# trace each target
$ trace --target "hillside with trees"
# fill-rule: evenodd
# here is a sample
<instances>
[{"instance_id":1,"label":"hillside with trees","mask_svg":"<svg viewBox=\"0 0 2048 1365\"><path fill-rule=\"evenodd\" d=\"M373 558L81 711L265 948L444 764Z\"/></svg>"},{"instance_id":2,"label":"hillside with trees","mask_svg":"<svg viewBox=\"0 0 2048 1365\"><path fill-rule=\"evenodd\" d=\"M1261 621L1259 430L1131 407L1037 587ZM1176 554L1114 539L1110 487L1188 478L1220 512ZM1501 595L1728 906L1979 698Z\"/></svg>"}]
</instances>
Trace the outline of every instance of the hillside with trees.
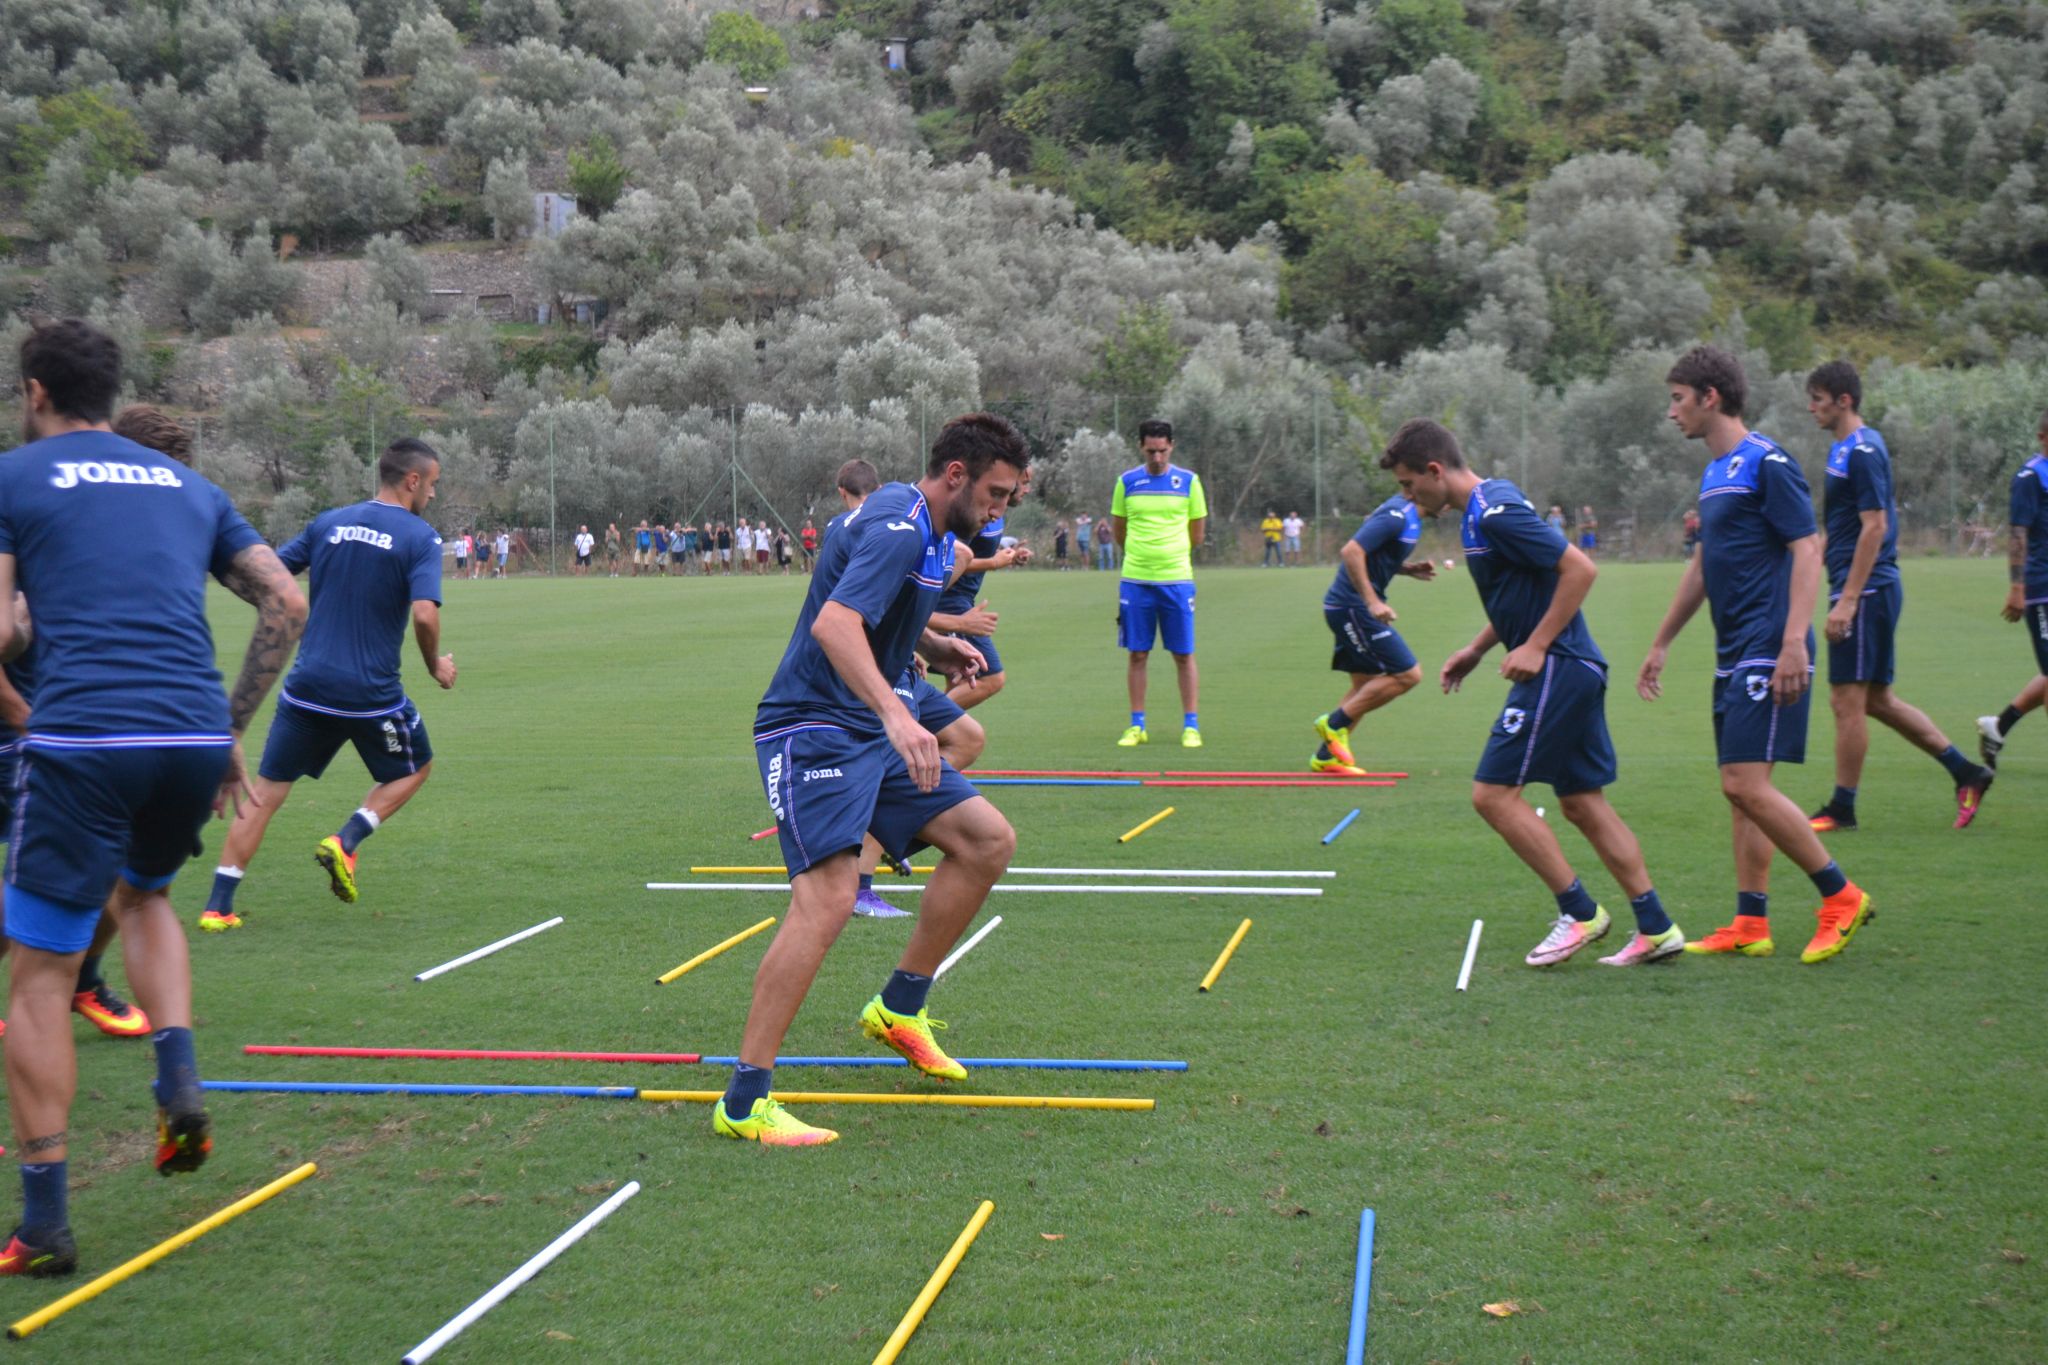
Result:
<instances>
[{"instance_id":1,"label":"hillside with trees","mask_svg":"<svg viewBox=\"0 0 2048 1365\"><path fill-rule=\"evenodd\" d=\"M1737 346L1752 368L1760 425L1811 460L1822 448L1803 412L1804 369L1838 353L1866 366L1869 416L1890 434L1910 530L1951 540L2026 448L2048 381L2048 8L2027 3L1753 0L1708 9L1664 0L1379 0L1320 8L1293 0L877 0L716 10L667 0L199 0L6 0L0 67L0 369L30 314L91 315L123 339L136 392L198 421L202 464L274 535L322 505L362 494L378 441L419 430L445 449L443 524L678 518L725 497L797 517L850 454L905 473L938 419L983 404L1016 417L1041 451L1046 506L1096 510L1142 415L1172 416L1221 516L1254 516L1269 503L1355 512L1385 486L1367 457L1395 422L1422 413L1451 421L1485 460L1545 500L1594 504L1640 524L1647 544L1676 524L1696 461L1663 427L1659 379L1672 351L1703 337ZM536 195L574 196L567 226L539 230Z\"/></svg>"}]
</instances>

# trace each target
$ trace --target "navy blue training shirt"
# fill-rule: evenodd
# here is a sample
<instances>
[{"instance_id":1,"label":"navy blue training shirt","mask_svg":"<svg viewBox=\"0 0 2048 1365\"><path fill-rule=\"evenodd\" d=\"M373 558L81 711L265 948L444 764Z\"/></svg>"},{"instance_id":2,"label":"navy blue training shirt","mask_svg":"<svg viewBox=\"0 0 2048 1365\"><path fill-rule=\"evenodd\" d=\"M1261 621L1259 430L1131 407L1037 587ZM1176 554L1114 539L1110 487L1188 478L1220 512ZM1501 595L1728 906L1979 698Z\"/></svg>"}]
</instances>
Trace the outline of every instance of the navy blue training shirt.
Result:
<instances>
[{"instance_id":1,"label":"navy blue training shirt","mask_svg":"<svg viewBox=\"0 0 2048 1365\"><path fill-rule=\"evenodd\" d=\"M230 720L205 609L205 578L225 576L237 554L263 542L222 490L186 466L108 431L80 431L33 442L0 459L0 552L15 556L18 588L27 595L34 629L28 660L36 685L31 742L90 741L93 747L135 747L228 742Z\"/></svg>"},{"instance_id":2,"label":"navy blue training shirt","mask_svg":"<svg viewBox=\"0 0 2048 1365\"><path fill-rule=\"evenodd\" d=\"M1790 542L1817 534L1809 486L1798 463L1769 439L1753 432L1726 455L1708 464L1700 485L1701 556L1705 587L1717 636L1717 674L1726 674L1740 667L1775 665L1782 646L1789 608L1791 568ZM1807 650L1813 651L1809 625Z\"/></svg>"},{"instance_id":3,"label":"navy blue training shirt","mask_svg":"<svg viewBox=\"0 0 2048 1365\"><path fill-rule=\"evenodd\" d=\"M2030 604L2048 599L2048 486L2048 459L2036 454L2016 473L2011 483L2009 525L2027 530L2027 554L2023 570L2024 596Z\"/></svg>"},{"instance_id":4,"label":"navy blue training shirt","mask_svg":"<svg viewBox=\"0 0 2048 1365\"><path fill-rule=\"evenodd\" d=\"M1367 517L1351 539L1366 552L1366 574L1375 591L1385 600L1391 579L1398 573L1421 535L1420 511L1403 495L1392 496ZM1325 609L1364 610L1367 605L1352 581L1348 570L1341 562L1324 601Z\"/></svg>"},{"instance_id":5,"label":"navy blue training shirt","mask_svg":"<svg viewBox=\"0 0 2048 1365\"><path fill-rule=\"evenodd\" d=\"M1831 446L1826 468L1824 511L1826 533L1825 562L1831 601L1840 596L1849 574L1861 530L1861 512L1880 509L1887 514L1887 530L1864 590L1865 594L1901 581L1897 561L1898 521L1890 457L1880 433L1865 426Z\"/></svg>"},{"instance_id":6,"label":"navy blue training shirt","mask_svg":"<svg viewBox=\"0 0 2048 1365\"><path fill-rule=\"evenodd\" d=\"M297 658L282 690L288 700L314 709L351 714L378 714L399 708L406 700L400 673L400 655L414 600L441 601L442 541L428 523L404 507L372 500L321 513L278 553L293 574L310 570L310 615Z\"/></svg>"},{"instance_id":7,"label":"navy blue training shirt","mask_svg":"<svg viewBox=\"0 0 2048 1365\"><path fill-rule=\"evenodd\" d=\"M902 675L936 605L947 572L925 499L912 484L888 483L827 532L807 595L784 655L757 710L754 735L757 741L801 728L821 726L873 737L884 733L880 717L848 687L810 632L826 602L838 602L861 615L877 669L892 683Z\"/></svg>"},{"instance_id":8,"label":"navy blue training shirt","mask_svg":"<svg viewBox=\"0 0 2048 1365\"><path fill-rule=\"evenodd\" d=\"M1540 517L1518 487L1505 479L1485 479L1471 492L1461 523L1461 537L1469 570L1495 633L1508 651L1526 642L1551 606L1558 578L1556 567L1569 545L1564 536ZM1605 666L1606 661L1593 639L1581 613L1576 613L1550 646L1549 653Z\"/></svg>"},{"instance_id":9,"label":"navy blue training shirt","mask_svg":"<svg viewBox=\"0 0 2048 1365\"><path fill-rule=\"evenodd\" d=\"M959 615L973 610L987 571L969 571L942 593L936 611L948 615ZM977 559L991 558L1000 550L1004 524L1004 518L997 518L972 537L968 544L973 557ZM950 555L944 562L950 567Z\"/></svg>"}]
</instances>

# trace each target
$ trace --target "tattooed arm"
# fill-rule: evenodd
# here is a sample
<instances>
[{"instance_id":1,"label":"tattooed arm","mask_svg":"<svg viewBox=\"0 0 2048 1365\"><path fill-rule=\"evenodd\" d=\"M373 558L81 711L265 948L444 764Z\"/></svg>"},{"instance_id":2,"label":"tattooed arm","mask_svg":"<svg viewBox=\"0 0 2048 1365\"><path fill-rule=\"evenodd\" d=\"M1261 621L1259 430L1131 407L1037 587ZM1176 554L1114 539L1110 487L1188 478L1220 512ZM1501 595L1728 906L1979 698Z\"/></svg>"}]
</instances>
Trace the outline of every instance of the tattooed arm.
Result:
<instances>
[{"instance_id":1,"label":"tattooed arm","mask_svg":"<svg viewBox=\"0 0 2048 1365\"><path fill-rule=\"evenodd\" d=\"M283 563L269 546L257 543L237 553L222 581L231 591L257 609L257 620L240 674L229 696L230 722L236 742L215 811L223 814L231 803L238 809L241 796L252 796L247 785L240 742L253 715L280 676L293 647L305 628L308 612L306 598Z\"/></svg>"}]
</instances>

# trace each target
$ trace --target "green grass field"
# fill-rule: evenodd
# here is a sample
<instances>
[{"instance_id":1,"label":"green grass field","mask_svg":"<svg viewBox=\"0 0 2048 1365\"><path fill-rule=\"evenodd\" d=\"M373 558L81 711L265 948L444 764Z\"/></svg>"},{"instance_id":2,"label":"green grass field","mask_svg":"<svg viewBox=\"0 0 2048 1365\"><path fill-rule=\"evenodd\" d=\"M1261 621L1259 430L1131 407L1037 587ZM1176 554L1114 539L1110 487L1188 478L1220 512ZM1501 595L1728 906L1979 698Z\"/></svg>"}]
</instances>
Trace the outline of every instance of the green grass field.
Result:
<instances>
[{"instance_id":1,"label":"green grass field","mask_svg":"<svg viewBox=\"0 0 2048 1365\"><path fill-rule=\"evenodd\" d=\"M2048 720L2028 721L1975 828L1952 833L1950 787L1934 763L1881 732L1863 784L1862 830L1835 845L1880 916L1835 963L1800 966L1814 898L1795 868L1777 865L1778 957L1611 971L1584 959L1545 973L1520 965L1555 909L1467 805L1471 766L1505 689L1488 663L1455 698L1422 687L1362 729L1360 759L1413 774L1388 792L997 789L1026 864L1336 868L1324 899L995 897L1005 921L932 995L959 1055L1182 1057L1185 1075L982 1072L971 1090L1156 1096L1153 1114L809 1108L844 1134L828 1149L776 1153L713 1139L704 1107L590 1100L217 1097L215 1159L196 1177L162 1181L150 1171L149 1048L80 1030L72 1214L87 1272L101 1271L308 1158L321 1175L14 1347L22 1359L394 1359L629 1178L646 1191L441 1356L453 1361L628 1358L865 1360L877 1349L982 1197L998 1210L905 1356L907 1360L1245 1361L1341 1358L1360 1208L1379 1212L1369 1358L1385 1361L2041 1360L2047 1352L2044 1233L2041 832L2048 794ZM440 758L424 794L365 847L360 906L335 903L309 854L367 785L350 756L280 815L238 901L248 928L194 939L202 1069L211 1077L723 1086L717 1068L245 1059L244 1043L734 1051L765 935L664 988L656 974L782 906L777 896L647 893L691 864L773 861L747 726L796 610L802 580L451 583L444 618L462 681L444 695L406 664ZM1309 718L1337 699L1315 570L1203 576L1204 752L1179 751L1169 671L1155 668L1153 747L1113 749L1125 712L1111 578L1041 572L990 581L1012 686L984 709L988 767L1291 768L1310 753ZM1613 792L1675 917L1695 937L1729 918L1734 891L1706 712L1711 641L1703 618L1679 644L1658 706L1617 685L1608 700L1623 776ZM1997 564L1913 561L1900 688L1971 748L1973 717L2002 707L2031 667L2019 629L2000 624ZM908 922L853 922L788 1039L790 1053L863 1052L854 1016L896 960ZM1670 565L1608 568L1588 614L1620 677L1632 676L1678 573ZM1463 569L1393 597L1428 674L1481 620ZM564 926L425 985L411 974L559 912ZM785 1089L909 1086L898 1071L785 1070ZM1830 787L1823 702L1809 765L1780 771L1795 800L1814 805ZM1256 925L1211 995L1194 986L1243 915ZM189 923L201 909L218 833L174 893ZM214 617L223 656L239 656L247 610L223 597ZM1472 918L1488 924L1469 995L1452 988ZM56 1296L46 1282L0 1289L8 1321ZM1610 909L1626 905L1569 831L1564 846ZM1113 836L1171 800L1179 813L1125 848ZM1365 815L1332 847L1317 840L1354 803Z\"/></svg>"}]
</instances>

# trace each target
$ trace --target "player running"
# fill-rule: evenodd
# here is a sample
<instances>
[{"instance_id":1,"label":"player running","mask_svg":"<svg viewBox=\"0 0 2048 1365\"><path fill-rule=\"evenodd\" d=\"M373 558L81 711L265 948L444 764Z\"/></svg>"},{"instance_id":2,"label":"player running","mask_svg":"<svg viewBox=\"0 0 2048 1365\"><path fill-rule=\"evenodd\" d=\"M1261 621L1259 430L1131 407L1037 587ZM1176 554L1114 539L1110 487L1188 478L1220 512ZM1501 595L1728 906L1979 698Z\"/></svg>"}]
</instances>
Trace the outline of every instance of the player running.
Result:
<instances>
[{"instance_id":1,"label":"player running","mask_svg":"<svg viewBox=\"0 0 2048 1365\"><path fill-rule=\"evenodd\" d=\"M1666 913L1646 870L1639 842L1603 794L1618 773L1604 712L1608 667L1579 610L1599 572L1589 558L1546 523L1517 487L1506 480L1482 478L1467 466L1453 434L1435 422L1416 418L1399 428L1380 461L1422 513L1435 517L1449 509L1459 514L1466 561L1488 619L1487 627L1441 666L1440 686L1452 693L1497 642L1509 650L1498 671L1513 684L1475 772L1472 804L1555 896L1558 914L1550 932L1524 959L1531 967L1560 964L1609 932L1612 918L1576 877L1553 830L1522 798L1527 783L1552 785L1568 820L1581 832L1630 900L1637 930L1621 951L1599 961L1622 968L1671 958L1686 947L1683 935Z\"/></svg>"},{"instance_id":2,"label":"player running","mask_svg":"<svg viewBox=\"0 0 2048 1365\"><path fill-rule=\"evenodd\" d=\"M270 823L302 776L318 780L344 742L352 743L376 783L337 833L321 840L314 855L339 900L356 902L358 847L417 793L430 775L433 754L422 719L403 689L400 672L401 641L408 619L430 674L442 689L453 688L458 673L452 655L440 654L440 540L420 515L434 496L441 466L434 448L414 437L391 443L377 463L380 488L377 498L320 514L279 554L291 574L309 570L314 590L311 618L299 656L281 692L254 786L258 803L239 812L228 833L200 928L213 933L242 926L233 900Z\"/></svg>"},{"instance_id":3,"label":"player running","mask_svg":"<svg viewBox=\"0 0 2048 1365\"><path fill-rule=\"evenodd\" d=\"M1195 588L1192 577L1192 550L1204 542L1207 512L1205 492L1196 473L1172 464L1173 436L1171 422L1149 418L1138 427L1143 464L1121 474L1113 491L1109 534L1125 556L1119 591L1119 644L1129 652L1127 678L1131 723L1116 742L1120 748L1149 743L1146 722L1147 665L1156 635L1174 657L1183 713L1182 747L1202 748L1198 711L1199 680L1195 654Z\"/></svg>"},{"instance_id":4,"label":"player running","mask_svg":"<svg viewBox=\"0 0 2048 1365\"><path fill-rule=\"evenodd\" d=\"M1764 957L1773 952L1766 894L1773 846L1800 866L1822 897L1816 932L1802 953L1801 962L1816 963L1838 955L1873 913L1871 899L1830 860L1804 813L1772 783L1776 762L1803 763L1811 684L1812 616L1823 564L1809 487L1796 460L1741 422L1747 383L1738 359L1722 349L1702 345L1683 355L1667 374L1670 419L1688 439L1702 440L1711 456L1700 486L1702 536L1638 675L1637 690L1645 700L1657 699L1670 645L1703 603L1710 605L1718 647L1712 711L1723 793L1732 808L1737 917L1687 951Z\"/></svg>"},{"instance_id":5,"label":"player running","mask_svg":"<svg viewBox=\"0 0 2048 1365\"><path fill-rule=\"evenodd\" d=\"M789 913L761 963L735 1072L712 1117L716 1133L775 1145L804 1146L832 1141L838 1134L799 1121L768 1096L778 1049L826 954L850 914L857 890L857 851L869 831L894 858L934 845L944 855L925 886L920 916L894 974L861 1013L861 1028L928 1075L959 1080L966 1072L937 1045L924 1001L934 973L1010 863L1016 836L1003 816L939 756L938 745L891 689L917 650L957 681L980 666L972 646L926 629L944 578L942 535L969 536L1002 510L1029 461L1029 448L1011 423L990 413L955 417L941 430L919 483L883 485L826 543L786 653L756 713L755 749L793 887Z\"/></svg>"},{"instance_id":6,"label":"player running","mask_svg":"<svg viewBox=\"0 0 2048 1365\"><path fill-rule=\"evenodd\" d=\"M1320 742L1308 765L1313 773L1363 777L1349 746L1351 729L1366 715L1405 694L1419 682L1422 670L1393 624L1398 614L1384 598L1393 577L1400 574L1430 582L1436 570L1433 561L1405 562L1420 536L1420 513L1413 500L1401 494L1388 499L1366 519L1340 550L1340 565L1323 602L1325 620L1335 639L1331 669L1349 674L1351 687L1338 707L1312 722Z\"/></svg>"},{"instance_id":7,"label":"player running","mask_svg":"<svg viewBox=\"0 0 2048 1365\"><path fill-rule=\"evenodd\" d=\"M0 602L16 603L17 584L34 608L33 628L19 611L0 612L0 660L29 654L38 684L33 725L24 741L5 894L6 932L13 950L6 1060L9 1100L21 1156L24 1214L0 1256L0 1274L61 1275L77 1268L68 1215L68 1123L77 1067L68 1017L82 956L104 907L118 919L131 982L156 1025L157 1170L165 1174L197 1170L212 1148L192 1040L192 984L184 935L166 894L209 813L244 793L239 739L307 619L305 601L277 558L221 491L194 471L112 432L107 422L122 381L119 346L99 329L70 319L31 330L20 349L27 444L0 462ZM210 573L258 609L258 623L231 698L223 696L206 614L205 583ZM148 527L146 552L111 556L103 552L107 527Z\"/></svg>"},{"instance_id":8,"label":"player running","mask_svg":"<svg viewBox=\"0 0 2048 1365\"><path fill-rule=\"evenodd\" d=\"M933 616L933 628L960 636L979 651L984 660L983 668L972 681L950 688L947 694L953 704L965 712L996 695L1007 683L1004 666L992 640L999 614L977 601L986 573L1030 562L1030 551L1024 545L1002 546L1005 516L1001 515L961 543L969 556L940 598ZM1005 514L1016 505L1014 501L1005 508Z\"/></svg>"},{"instance_id":9,"label":"player running","mask_svg":"<svg viewBox=\"0 0 2048 1365\"><path fill-rule=\"evenodd\" d=\"M2023 715L2042 706L2048 691L2048 486L2048 411L2044 411L2037 426L2037 454L2031 457L2012 478L2010 496L2009 588L2001 614L2007 622L2025 621L2034 652L2038 672L2000 715L1980 717L1978 723L1980 754L1986 766L1993 769L2012 729Z\"/></svg>"},{"instance_id":10,"label":"player running","mask_svg":"<svg viewBox=\"0 0 2048 1365\"><path fill-rule=\"evenodd\" d=\"M1854 365L1840 359L1813 370L1808 379L1809 412L1832 438L1824 486L1825 562L1831 599L1824 629L1829 643L1830 701L1835 720L1835 788L1829 800L1809 818L1816 833L1856 830L1856 796L1868 747L1868 718L1879 720L1939 761L1953 779L1957 809L1953 828L1968 827L1993 781L1993 771L1966 758L1925 714L1894 694L1895 635L1903 607L1903 588L1897 561L1897 514L1890 458L1883 437L1860 419L1861 382Z\"/></svg>"}]
</instances>

